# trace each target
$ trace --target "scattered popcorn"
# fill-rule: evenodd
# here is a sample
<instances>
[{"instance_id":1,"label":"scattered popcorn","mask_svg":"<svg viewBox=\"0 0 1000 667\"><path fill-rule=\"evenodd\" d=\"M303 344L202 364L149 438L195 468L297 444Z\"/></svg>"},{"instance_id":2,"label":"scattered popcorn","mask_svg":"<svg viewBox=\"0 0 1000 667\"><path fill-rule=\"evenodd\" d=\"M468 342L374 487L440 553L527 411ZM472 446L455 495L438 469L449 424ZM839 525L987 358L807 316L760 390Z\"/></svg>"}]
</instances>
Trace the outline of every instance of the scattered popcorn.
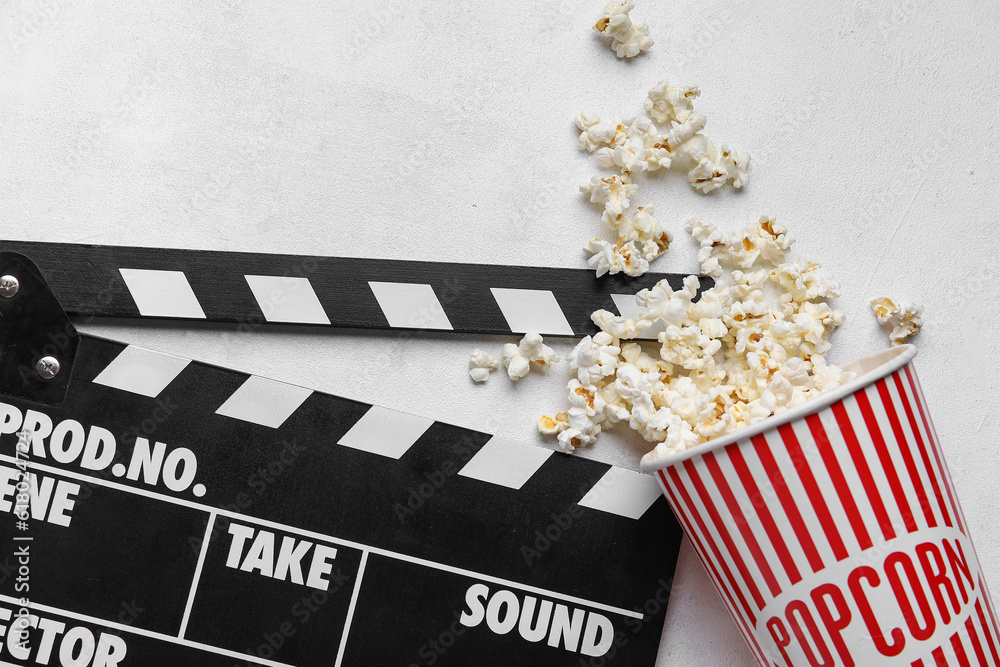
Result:
<instances>
[{"instance_id":1,"label":"scattered popcorn","mask_svg":"<svg viewBox=\"0 0 1000 667\"><path fill-rule=\"evenodd\" d=\"M898 303L887 297L880 297L871 301L871 306L880 324L892 326L889 336L891 341L894 346L903 344L918 333L923 324L923 317L924 306L905 302Z\"/></svg>"},{"instance_id":2,"label":"scattered popcorn","mask_svg":"<svg viewBox=\"0 0 1000 667\"><path fill-rule=\"evenodd\" d=\"M649 269L649 262L632 241L626 242L623 236L615 245L598 238L591 239L585 246L585 250L592 254L588 261L589 266L595 268L597 277L608 273L613 275L622 272L632 277L643 275Z\"/></svg>"},{"instance_id":3,"label":"scattered popcorn","mask_svg":"<svg viewBox=\"0 0 1000 667\"><path fill-rule=\"evenodd\" d=\"M577 127L582 131L579 140L581 149L591 153L601 147L614 145L619 129L619 125L603 121L596 115L587 113L579 113L575 120Z\"/></svg>"},{"instance_id":4,"label":"scattered popcorn","mask_svg":"<svg viewBox=\"0 0 1000 667\"><path fill-rule=\"evenodd\" d=\"M588 195L590 202L602 205L606 213L615 216L620 216L631 206L630 198L636 193L636 187L627 176L613 176L606 178L595 176L591 181L580 186L580 190Z\"/></svg>"},{"instance_id":5,"label":"scattered popcorn","mask_svg":"<svg viewBox=\"0 0 1000 667\"><path fill-rule=\"evenodd\" d=\"M621 350L618 346L614 345L614 337L604 332L601 332L592 337L588 336L581 340L570 355L569 362L570 368L575 371L579 380L586 384L595 384L603 378L614 374L617 367L618 357Z\"/></svg>"},{"instance_id":6,"label":"scattered popcorn","mask_svg":"<svg viewBox=\"0 0 1000 667\"><path fill-rule=\"evenodd\" d=\"M654 147L662 147L672 153L676 151L699 133L707 125L707 118L701 114L691 113L682 121L672 121L670 129L666 134L658 136ZM706 144L705 148L698 147L697 152L703 154L711 144Z\"/></svg>"},{"instance_id":7,"label":"scattered popcorn","mask_svg":"<svg viewBox=\"0 0 1000 667\"><path fill-rule=\"evenodd\" d=\"M625 339L635 337L639 335L648 328L653 323L642 321L637 321L621 316L617 316L610 312L605 310L599 310L592 313L591 319L603 332L609 334L615 338L621 338Z\"/></svg>"},{"instance_id":8,"label":"scattered popcorn","mask_svg":"<svg viewBox=\"0 0 1000 667\"><path fill-rule=\"evenodd\" d=\"M696 86L671 86L667 80L662 80L654 88L650 90L644 103L644 107L649 115L655 122L663 124L674 122L683 122L693 109L693 102L700 94L700 89Z\"/></svg>"},{"instance_id":9,"label":"scattered popcorn","mask_svg":"<svg viewBox=\"0 0 1000 667\"><path fill-rule=\"evenodd\" d=\"M684 280L682 289L674 292L666 281L661 281L652 288L640 291L636 296L636 300L641 309L641 320L653 322L659 319L671 326L680 325L686 319L692 301L696 295L699 284L698 278L694 276L688 276Z\"/></svg>"},{"instance_id":10,"label":"scattered popcorn","mask_svg":"<svg viewBox=\"0 0 1000 667\"><path fill-rule=\"evenodd\" d=\"M631 218L623 218L619 221L618 228L619 233L626 241L635 243L647 261L652 261L669 248L671 237L669 233L663 230L653 216L654 210L653 206L637 207L635 215Z\"/></svg>"},{"instance_id":11,"label":"scattered popcorn","mask_svg":"<svg viewBox=\"0 0 1000 667\"><path fill-rule=\"evenodd\" d=\"M729 175L721 161L720 157L713 146L709 145L709 150L688 173L689 183L696 189L705 194L719 188L727 182Z\"/></svg>"},{"instance_id":12,"label":"scattered popcorn","mask_svg":"<svg viewBox=\"0 0 1000 667\"><path fill-rule=\"evenodd\" d=\"M538 421L538 428L541 433L547 435L556 435L560 432L568 427L568 416L566 412L562 412L552 416L543 415Z\"/></svg>"},{"instance_id":13,"label":"scattered popcorn","mask_svg":"<svg viewBox=\"0 0 1000 667\"><path fill-rule=\"evenodd\" d=\"M771 264L779 264L783 262L786 253L794 239L788 234L786 229L772 218L763 215L758 222L750 224L747 229L747 238L751 240L756 250L760 253L760 257Z\"/></svg>"},{"instance_id":14,"label":"scattered popcorn","mask_svg":"<svg viewBox=\"0 0 1000 667\"><path fill-rule=\"evenodd\" d=\"M595 154L598 164L603 167L618 167L623 174L645 171L650 166L646 159L646 147L640 138L629 137L622 144L613 148L607 147L600 148Z\"/></svg>"},{"instance_id":15,"label":"scattered popcorn","mask_svg":"<svg viewBox=\"0 0 1000 667\"><path fill-rule=\"evenodd\" d=\"M558 413L553 416L544 415L538 421L538 427L540 432L547 435L556 435L562 449L569 452L574 451L576 447L592 444L601 430L601 426L590 419L587 407L575 406L566 411ZM602 400L601 396L594 394L594 400ZM588 393L585 388L583 393Z\"/></svg>"},{"instance_id":16,"label":"scattered popcorn","mask_svg":"<svg viewBox=\"0 0 1000 667\"><path fill-rule=\"evenodd\" d=\"M806 301L818 298L834 298L839 296L839 288L821 269L820 264L807 260L800 259L781 264L771 271L772 279L785 288L793 301Z\"/></svg>"},{"instance_id":17,"label":"scattered popcorn","mask_svg":"<svg viewBox=\"0 0 1000 667\"><path fill-rule=\"evenodd\" d=\"M591 113L579 113L574 121L581 132L579 140L581 149L593 154L599 166L620 172L609 177L595 176L579 187L589 201L603 207L602 219L607 227L618 234L614 242L592 241L586 248L591 253L590 264L599 275L623 272L636 277L648 271L648 263L658 257L667 249L670 239L652 216L652 206L638 206L635 213L629 214L638 189L633 180L633 174L678 168L686 170L691 186L702 193L708 193L729 183L738 190L747 184L748 154L724 146L720 149L701 133L707 122L707 118L693 110L693 103L701 91L697 86L675 86L663 80L650 91L645 101L646 110L652 118L640 115L613 124ZM758 238L770 254L782 251L781 231L765 239L760 228L752 231L752 239ZM631 3L612 3L608 8L623 7ZM655 123L665 126L662 132ZM724 251L710 251L718 255Z\"/></svg>"},{"instance_id":18,"label":"scattered popcorn","mask_svg":"<svg viewBox=\"0 0 1000 667\"><path fill-rule=\"evenodd\" d=\"M510 378L516 381L527 375L532 365L546 371L551 365L560 361L558 355L548 346L543 344L543 337L536 333L527 333L518 344L505 344L502 349L501 356L502 362Z\"/></svg>"},{"instance_id":19,"label":"scattered popcorn","mask_svg":"<svg viewBox=\"0 0 1000 667\"><path fill-rule=\"evenodd\" d=\"M593 385L584 385L574 378L569 385L569 398L574 407L582 409L585 411L588 417L592 417L599 413L603 413L605 404L603 397L597 387Z\"/></svg>"},{"instance_id":20,"label":"scattered popcorn","mask_svg":"<svg viewBox=\"0 0 1000 667\"><path fill-rule=\"evenodd\" d=\"M495 356L477 348L472 352L469 362L469 370L471 378L475 381L480 383L484 382L488 379L491 372L499 367L499 363Z\"/></svg>"},{"instance_id":21,"label":"scattered popcorn","mask_svg":"<svg viewBox=\"0 0 1000 667\"><path fill-rule=\"evenodd\" d=\"M722 162L734 189L739 189L748 184L748 176L747 172L750 158L748 154L742 151L734 150L729 149L725 144L721 149Z\"/></svg>"},{"instance_id":22,"label":"scattered popcorn","mask_svg":"<svg viewBox=\"0 0 1000 667\"><path fill-rule=\"evenodd\" d=\"M900 308L893 300L888 297L879 297L870 302L871 307L878 320L881 325L887 324L893 316L900 312Z\"/></svg>"},{"instance_id":23,"label":"scattered popcorn","mask_svg":"<svg viewBox=\"0 0 1000 667\"><path fill-rule=\"evenodd\" d=\"M716 278L723 276L721 261L728 260L731 264L734 260L733 253L734 238L731 233L721 231L709 224L703 224L698 218L688 220L685 226L690 235L700 244L698 259L703 274Z\"/></svg>"},{"instance_id":24,"label":"scattered popcorn","mask_svg":"<svg viewBox=\"0 0 1000 667\"><path fill-rule=\"evenodd\" d=\"M746 171L749 163L749 156L739 151L732 151L724 146L719 151L709 141L702 152L692 155L698 157L698 161L688 174L689 181L692 186L703 193L708 193L723 186L730 181L737 190L747 184L748 178Z\"/></svg>"},{"instance_id":25,"label":"scattered popcorn","mask_svg":"<svg viewBox=\"0 0 1000 667\"><path fill-rule=\"evenodd\" d=\"M635 295L640 312L632 320L600 309L591 316L602 332L581 341L570 356L569 409L552 417L544 416L538 422L540 433L555 435L565 451L592 444L602 431L622 421L655 444L656 456L665 456L757 423L853 379L854 375L826 362L832 332L843 323L843 315L825 302L840 292L815 262L787 257L794 238L771 217L762 217L741 233L725 232L698 220L690 220L686 228L701 247L699 257L703 271L717 277L716 285L698 296L699 278L690 275L676 291L665 280ZM883 298L872 303L881 320L919 321L919 312L901 308ZM657 348L650 344L628 341L653 326L662 327Z\"/></svg>"},{"instance_id":26,"label":"scattered popcorn","mask_svg":"<svg viewBox=\"0 0 1000 667\"><path fill-rule=\"evenodd\" d=\"M633 3L629 0L613 0L605 7L605 16L596 23L594 28L610 39L610 45L615 51L619 58L632 58L651 47L654 42L648 37L646 25L632 22L629 14L633 7Z\"/></svg>"},{"instance_id":27,"label":"scattered popcorn","mask_svg":"<svg viewBox=\"0 0 1000 667\"><path fill-rule=\"evenodd\" d=\"M511 380L517 381L527 375L530 370L530 359L525 355L523 355L518 345L510 343L504 345L501 352L502 362Z\"/></svg>"}]
</instances>

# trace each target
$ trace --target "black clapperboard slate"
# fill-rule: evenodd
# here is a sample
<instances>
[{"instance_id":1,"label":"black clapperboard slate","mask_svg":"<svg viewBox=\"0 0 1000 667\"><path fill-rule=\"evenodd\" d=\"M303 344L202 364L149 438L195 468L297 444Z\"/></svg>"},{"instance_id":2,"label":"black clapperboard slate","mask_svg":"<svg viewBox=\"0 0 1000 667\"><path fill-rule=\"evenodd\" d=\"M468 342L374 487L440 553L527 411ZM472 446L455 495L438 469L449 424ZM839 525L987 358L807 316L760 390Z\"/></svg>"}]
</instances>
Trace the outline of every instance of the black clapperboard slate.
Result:
<instances>
[{"instance_id":1,"label":"black clapperboard slate","mask_svg":"<svg viewBox=\"0 0 1000 667\"><path fill-rule=\"evenodd\" d=\"M637 472L318 392L77 332L60 304L79 314L142 316L116 269L123 267L183 272L208 320L265 322L265 312L232 285L245 275L281 275L304 258L241 254L110 248L6 242L0 255L0 275L15 275L21 286L14 298L0 298L0 596L0 664L125 666L500 665L654 665L682 532L651 479ZM444 309L454 331L513 331L496 306L463 320L461 307L481 299L494 280L505 286L522 285L517 269L395 261L381 270L363 260L317 259L309 277L334 326L392 326L361 297L340 316L331 293L342 280L357 295L365 287L347 274L359 270L381 280L426 280L438 290L441 270L459 287ZM580 273L525 269L556 294L561 305L573 282L588 285L590 305L575 304L581 315L565 310L574 334L586 333L581 313L611 302L608 293L634 293L643 283L590 285ZM27 507L16 499L19 438L26 446L31 489ZM12 640L22 597L30 598L31 625L26 649ZM43 354L58 357L62 368L53 379L41 379L34 366ZM26 549L28 575L17 570Z\"/></svg>"},{"instance_id":2,"label":"black clapperboard slate","mask_svg":"<svg viewBox=\"0 0 1000 667\"><path fill-rule=\"evenodd\" d=\"M682 288L685 274L648 273L634 279L621 274L595 277L593 270L331 257L13 241L0 241L3 251L23 254L35 261L64 310L71 315L128 318L196 320L233 323L253 327L290 324L378 329L425 329L463 333L511 334L533 332L551 336L581 337L599 332L590 317L597 308L617 312L622 299L666 279L674 290ZM288 296L279 302L270 297L276 289ZM703 289L714 285L711 278L701 277Z\"/></svg>"}]
</instances>

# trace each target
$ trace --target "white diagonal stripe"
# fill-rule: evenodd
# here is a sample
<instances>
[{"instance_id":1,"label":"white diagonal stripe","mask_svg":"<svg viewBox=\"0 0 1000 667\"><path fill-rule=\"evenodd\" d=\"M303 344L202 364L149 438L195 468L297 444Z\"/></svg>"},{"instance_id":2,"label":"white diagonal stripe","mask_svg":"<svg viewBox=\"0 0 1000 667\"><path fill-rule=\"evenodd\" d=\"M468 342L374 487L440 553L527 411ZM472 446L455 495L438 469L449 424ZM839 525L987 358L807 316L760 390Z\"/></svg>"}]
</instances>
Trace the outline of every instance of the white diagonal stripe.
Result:
<instances>
[{"instance_id":1,"label":"white diagonal stripe","mask_svg":"<svg viewBox=\"0 0 1000 667\"><path fill-rule=\"evenodd\" d=\"M246 275L245 278L266 320L270 322L312 324L331 324L329 319L308 279L302 277Z\"/></svg>"},{"instance_id":2,"label":"white diagonal stripe","mask_svg":"<svg viewBox=\"0 0 1000 667\"><path fill-rule=\"evenodd\" d=\"M797 500L804 519L809 522L815 515L817 528L810 531L821 558L827 566L838 562L834 548L821 521L819 511L809 495L802 478L807 472L811 472L820 495L824 500L835 530L849 554L861 552L860 542L853 529L843 495L852 499L872 539L881 537L880 529L874 533L871 528L878 526L873 507L869 502L858 502L865 494L861 478L842 432L831 409L827 408L816 414L827 437L827 444L817 444L806 420L801 419L788 424L804 453L805 460L789 458L784 462L775 454L785 478L796 477L795 483L789 480L789 488L794 491L801 489L802 493ZM820 446L828 447L840 469L840 473L847 484L847 488L840 488L834 481L833 473L820 452ZM787 454L787 447L780 444L784 442L779 432L773 431L765 435L769 440L773 437L777 447Z\"/></svg>"},{"instance_id":3,"label":"white diagonal stripe","mask_svg":"<svg viewBox=\"0 0 1000 667\"><path fill-rule=\"evenodd\" d=\"M574 332L553 293L548 290L516 289L506 288L490 288L495 300L513 333L532 333L573 336Z\"/></svg>"},{"instance_id":4,"label":"white diagonal stripe","mask_svg":"<svg viewBox=\"0 0 1000 667\"><path fill-rule=\"evenodd\" d=\"M139 311L142 316L205 319L205 314L184 273L180 271L120 268L119 271Z\"/></svg>"},{"instance_id":5,"label":"white diagonal stripe","mask_svg":"<svg viewBox=\"0 0 1000 667\"><path fill-rule=\"evenodd\" d=\"M553 450L520 442L508 440L493 436L468 462L459 472L459 475L519 490L528 480L547 460L553 454Z\"/></svg>"},{"instance_id":6,"label":"white diagonal stripe","mask_svg":"<svg viewBox=\"0 0 1000 667\"><path fill-rule=\"evenodd\" d=\"M430 284L385 282L369 281L369 285L390 327L451 330L454 328Z\"/></svg>"},{"instance_id":7,"label":"white diagonal stripe","mask_svg":"<svg viewBox=\"0 0 1000 667\"><path fill-rule=\"evenodd\" d=\"M741 440L738 445L751 479L756 483L759 495L753 498L769 511L778 533L789 551L791 559L800 575L808 576L812 571L808 558L789 517L788 512L779 498L778 490L785 485L777 479L772 479L765 468L754 444L749 440ZM783 475L787 473L787 468L782 466L775 447L782 447L778 432L767 432L764 446L772 453ZM821 528L811 529L813 535L822 536Z\"/></svg>"},{"instance_id":8,"label":"white diagonal stripe","mask_svg":"<svg viewBox=\"0 0 1000 667\"><path fill-rule=\"evenodd\" d=\"M129 345L94 379L95 383L154 398L185 369L191 360L135 346Z\"/></svg>"},{"instance_id":9,"label":"white diagonal stripe","mask_svg":"<svg viewBox=\"0 0 1000 667\"><path fill-rule=\"evenodd\" d=\"M692 514L701 518L706 529L700 532L707 549L710 541L716 545L719 553L714 557L720 568L720 575L729 579L731 588L739 591L751 609L755 607L754 597L751 592L749 582L743 578L737 565L738 559L746 566L749 553L746 544L740 539L732 534L731 522L727 525L726 518L731 516L728 511L720 507L723 501L720 494L716 491L709 472L705 470L703 462L700 461L689 469L686 465L680 477L685 484L690 501L688 507ZM733 539L736 550L730 550L722 538L723 531ZM707 491L708 500L699 492L694 481L696 475ZM721 525L712 519L709 507L716 511L723 520ZM764 583L761 578L754 581L755 585ZM731 576L725 575L727 567Z\"/></svg>"},{"instance_id":10,"label":"white diagonal stripe","mask_svg":"<svg viewBox=\"0 0 1000 667\"><path fill-rule=\"evenodd\" d=\"M931 477L934 471L923 464L921 452L904 407L904 402L908 400L905 395L900 395L892 374L884 378L895 413L902 429L902 434L905 442L901 443L897 442L897 447L904 447L908 450L918 472L917 476L922 486L929 507L939 527L945 525L940 503L935 495ZM919 516L921 520L925 520L923 509L919 509ZM919 501L914 507L921 508ZM914 416L919 419L919 414ZM916 509L913 514L917 515Z\"/></svg>"},{"instance_id":11,"label":"white diagonal stripe","mask_svg":"<svg viewBox=\"0 0 1000 667\"><path fill-rule=\"evenodd\" d=\"M721 561L708 543L708 538L715 539L710 535L701 531L699 522L695 520L695 512L704 511L698 506L693 507L685 502L681 489L683 488L694 503L697 493L692 493L693 485L687 472L681 465L674 468L679 480L674 480L672 475L663 475L668 480L667 487L680 506L679 518L686 518L685 534L691 542L732 616L744 630L748 643L752 644L750 629L753 625L745 610L738 602L735 585L731 578L727 577L723 565L729 567L728 563ZM704 521L700 525L706 525Z\"/></svg>"},{"instance_id":12,"label":"white diagonal stripe","mask_svg":"<svg viewBox=\"0 0 1000 667\"><path fill-rule=\"evenodd\" d=\"M805 420L799 420L790 424L805 454L805 460L793 459L780 433L773 429L764 433L765 447L772 456L780 474L779 478L770 478L759 453L753 445L741 446L747 466L765 498L773 499L770 508L780 531L787 534L784 539L794 558L801 555L803 562L795 561L800 573L807 577L812 570L806 550L792 524L792 509L797 510L807 533L824 567L838 561L824 529L817 510L802 480L802 473L808 465L821 492L820 496L832 515L842 518L841 522L834 521L837 529L846 546L848 537L843 531L845 522L848 530L852 530L834 484L819 449L813 443L813 437ZM788 508L779 500L781 490L791 498L792 507ZM740 577L734 568L734 577Z\"/></svg>"},{"instance_id":13,"label":"white diagonal stripe","mask_svg":"<svg viewBox=\"0 0 1000 667\"><path fill-rule=\"evenodd\" d=\"M928 431L924 418L930 419L930 415L925 411L922 416L920 410L921 406L919 397L914 394L914 386L910 385L904 367L895 372L902 382L903 392L902 397L910 406L917 429L916 435L922 439L928 455L932 472L938 481L945 504L954 525L959 526L965 531L964 518L958 505L958 498L954 490L953 484L941 451L932 433ZM909 421L904 411L903 416Z\"/></svg>"},{"instance_id":14,"label":"white diagonal stripe","mask_svg":"<svg viewBox=\"0 0 1000 667\"><path fill-rule=\"evenodd\" d=\"M313 390L257 376L251 376L216 410L217 414L273 428L279 428L303 402L312 394Z\"/></svg>"},{"instance_id":15,"label":"white diagonal stripe","mask_svg":"<svg viewBox=\"0 0 1000 667\"><path fill-rule=\"evenodd\" d=\"M636 320L640 311L635 295L629 294L610 294L620 315L626 318ZM651 327L647 329L640 335L636 337L637 339L656 340L659 333L665 330L665 322L658 320Z\"/></svg>"},{"instance_id":16,"label":"white diagonal stripe","mask_svg":"<svg viewBox=\"0 0 1000 667\"><path fill-rule=\"evenodd\" d=\"M893 496L886 476L874 446L868 438L867 428L859 409L855 411L851 409L850 403L857 403L848 397L843 404L855 436L859 444L861 465L855 461L835 412L828 407L817 414L840 466L851 496L873 545L879 545L884 539L882 527L875 509L874 500L868 497L868 492L862 479L862 465L867 467L886 512L897 533L905 532L901 519L893 521ZM849 554L859 553L862 549L860 541L855 532L828 466L821 461L811 466L822 495L826 498L834 522ZM804 448L813 449L815 440L807 428L802 428L801 421L791 424Z\"/></svg>"},{"instance_id":17,"label":"white diagonal stripe","mask_svg":"<svg viewBox=\"0 0 1000 667\"><path fill-rule=\"evenodd\" d=\"M341 445L395 459L399 459L424 433L434 422L433 420L404 413L378 406L372 406L337 443Z\"/></svg>"},{"instance_id":18,"label":"white diagonal stripe","mask_svg":"<svg viewBox=\"0 0 1000 667\"><path fill-rule=\"evenodd\" d=\"M920 422L924 427L925 433L928 426L930 430L927 434L929 446L933 447L945 468L942 472L948 487L951 491L951 498L954 499L955 509L958 515L958 520L962 531L968 535L968 524L961 506L953 478L947 468L947 462L944 457L944 453L934 427L931 415L919 383L919 379L916 375L916 369L911 361L909 365L898 371L906 377L905 369L909 368L910 374L914 383L913 387L906 385L911 391L915 388L917 393L913 394L914 409L923 408L923 415L927 420L925 425L922 417Z\"/></svg>"},{"instance_id":19,"label":"white diagonal stripe","mask_svg":"<svg viewBox=\"0 0 1000 667\"><path fill-rule=\"evenodd\" d=\"M638 520L661 494L657 481L651 475L617 467L611 467L594 487L590 489L578 505Z\"/></svg>"},{"instance_id":20,"label":"white diagonal stripe","mask_svg":"<svg viewBox=\"0 0 1000 667\"><path fill-rule=\"evenodd\" d=\"M855 395L845 397L843 404L868 465L876 486L882 498L887 515L897 536L905 534L906 530L902 507L897 501L889 480L888 466L883 466L874 442L876 437L867 425ZM883 536L881 529L872 532L872 537L876 545L882 540ZM896 476L900 479L900 469L895 467ZM905 467L901 471L905 476ZM872 526L878 526L876 521ZM904 486L901 480L900 487Z\"/></svg>"},{"instance_id":21,"label":"white diagonal stripe","mask_svg":"<svg viewBox=\"0 0 1000 667\"><path fill-rule=\"evenodd\" d=\"M784 590L793 585L790 577L782 565L774 545L770 540L753 499L746 492L729 456L717 455L715 460L738 505L745 526L755 540L765 560L771 568L780 589ZM727 509L722 515L726 521L734 540L746 545L749 550L749 544L736 522L735 515ZM713 494L719 486L706 468L702 479ZM746 565L759 569L750 552ZM757 579L763 586L762 590L766 589L762 573Z\"/></svg>"},{"instance_id":22,"label":"white diagonal stripe","mask_svg":"<svg viewBox=\"0 0 1000 667\"><path fill-rule=\"evenodd\" d=\"M908 470L904 456L904 444L898 443L894 434L889 417L881 398L876 385L871 385L859 391L865 393L871 406L876 425L886 445L890 460L897 473L912 518L919 528L927 525L923 510L920 503L916 485Z\"/></svg>"}]
</instances>

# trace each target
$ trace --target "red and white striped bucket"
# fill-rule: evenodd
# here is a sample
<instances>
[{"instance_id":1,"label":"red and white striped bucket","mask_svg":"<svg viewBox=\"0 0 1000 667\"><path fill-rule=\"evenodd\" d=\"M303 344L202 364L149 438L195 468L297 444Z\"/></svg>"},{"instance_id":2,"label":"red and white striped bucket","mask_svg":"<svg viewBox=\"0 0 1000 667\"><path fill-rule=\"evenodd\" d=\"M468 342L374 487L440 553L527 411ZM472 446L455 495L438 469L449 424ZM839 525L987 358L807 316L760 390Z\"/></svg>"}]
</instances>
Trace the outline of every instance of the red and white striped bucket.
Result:
<instances>
[{"instance_id":1,"label":"red and white striped bucket","mask_svg":"<svg viewBox=\"0 0 1000 667\"><path fill-rule=\"evenodd\" d=\"M1000 632L974 549L911 361L916 351L912 346L900 346L847 366L859 373L857 380L752 427L662 460L644 459L643 470L653 473L761 667L876 667L887 664L926 667L1000 665Z\"/></svg>"}]
</instances>

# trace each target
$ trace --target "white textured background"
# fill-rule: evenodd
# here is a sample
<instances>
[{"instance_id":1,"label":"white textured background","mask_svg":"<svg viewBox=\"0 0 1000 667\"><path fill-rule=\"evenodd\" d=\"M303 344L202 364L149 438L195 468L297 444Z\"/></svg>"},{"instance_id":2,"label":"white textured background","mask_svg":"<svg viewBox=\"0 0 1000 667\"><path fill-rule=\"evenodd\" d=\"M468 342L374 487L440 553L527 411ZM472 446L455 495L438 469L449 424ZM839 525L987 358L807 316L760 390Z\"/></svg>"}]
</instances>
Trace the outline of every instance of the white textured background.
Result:
<instances>
[{"instance_id":1,"label":"white textured background","mask_svg":"<svg viewBox=\"0 0 1000 667\"><path fill-rule=\"evenodd\" d=\"M775 215L797 235L799 251L824 263L841 283L848 323L837 335L833 361L843 362L887 345L866 304L879 293L926 303L928 324L918 340L918 367L988 579L1000 588L1000 537L996 525L1000 453L997 449L998 214L1000 159L1000 4L993 0L850 0L816 3L640 0L633 17L649 23L656 46L634 62L619 62L588 27L600 16L602 0L524 3L375 1L354 3L193 0L163 3L5 0L0 11L0 236L16 239L582 267L581 243L600 229L599 216L577 193L577 184L599 170L578 148L572 118L581 109L621 117L639 112L646 91L662 78L703 87L697 108L710 118L706 135L752 153L750 187L698 196L679 173L640 181L639 203L652 206L677 240L655 268L680 272L696 269L693 245L683 236L682 221L693 214L732 228L764 213ZM93 332L520 439L540 442L533 423L540 411L561 405L565 371L529 377L514 387L502 374L474 387L465 372L468 353L477 344L497 352L504 338L428 335L403 340L389 334L288 333L221 339L210 331L145 327L89 327ZM751 665L751 658L690 549L684 547L658 666ZM644 444L623 436L606 438L589 456L635 467Z\"/></svg>"}]
</instances>

